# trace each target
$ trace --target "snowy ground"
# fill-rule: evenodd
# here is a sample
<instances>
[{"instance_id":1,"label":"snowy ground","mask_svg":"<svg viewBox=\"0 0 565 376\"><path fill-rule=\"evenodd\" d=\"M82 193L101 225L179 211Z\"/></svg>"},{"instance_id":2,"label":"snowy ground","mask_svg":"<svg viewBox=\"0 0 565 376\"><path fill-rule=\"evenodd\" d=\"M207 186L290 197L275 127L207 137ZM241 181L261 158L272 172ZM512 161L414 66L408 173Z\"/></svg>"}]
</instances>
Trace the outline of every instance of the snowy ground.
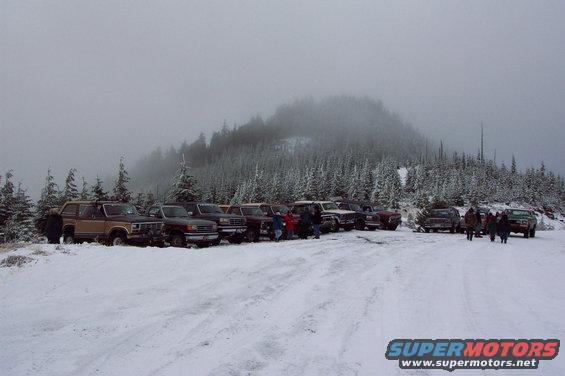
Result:
<instances>
[{"instance_id":1,"label":"snowy ground","mask_svg":"<svg viewBox=\"0 0 565 376\"><path fill-rule=\"evenodd\" d=\"M0 258L21 253L36 260L19 268L0 268L0 375L422 375L434 374L448 375L447 371L419 371L399 370L397 362L384 360L387 341L396 338L564 338L565 296L565 231L539 232L535 239L511 238L506 246L483 239L467 242L462 235L378 231L329 234L319 241L313 240L217 247L204 250L195 250L94 246L65 246L62 251L46 245L0 254ZM454 371L463 375L565 375L565 358L563 354L551 361L542 361L538 370L510 371Z\"/></svg>"}]
</instances>

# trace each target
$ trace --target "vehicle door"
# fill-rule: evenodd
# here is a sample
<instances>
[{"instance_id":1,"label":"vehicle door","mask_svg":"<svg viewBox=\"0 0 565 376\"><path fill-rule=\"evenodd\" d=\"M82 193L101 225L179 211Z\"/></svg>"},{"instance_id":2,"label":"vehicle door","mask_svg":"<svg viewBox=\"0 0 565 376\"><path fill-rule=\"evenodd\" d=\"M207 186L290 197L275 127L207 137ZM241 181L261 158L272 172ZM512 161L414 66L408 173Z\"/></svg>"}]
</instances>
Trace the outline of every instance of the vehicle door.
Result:
<instances>
[{"instance_id":1,"label":"vehicle door","mask_svg":"<svg viewBox=\"0 0 565 376\"><path fill-rule=\"evenodd\" d=\"M101 206L99 206L88 204L81 204L79 207L79 211L78 218L75 229L75 238L88 239L105 238L105 217L101 210Z\"/></svg>"},{"instance_id":2,"label":"vehicle door","mask_svg":"<svg viewBox=\"0 0 565 376\"><path fill-rule=\"evenodd\" d=\"M186 204L186 206L185 208L189 214L190 215L194 216L198 216L201 214L198 209L198 206L195 204Z\"/></svg>"}]
</instances>

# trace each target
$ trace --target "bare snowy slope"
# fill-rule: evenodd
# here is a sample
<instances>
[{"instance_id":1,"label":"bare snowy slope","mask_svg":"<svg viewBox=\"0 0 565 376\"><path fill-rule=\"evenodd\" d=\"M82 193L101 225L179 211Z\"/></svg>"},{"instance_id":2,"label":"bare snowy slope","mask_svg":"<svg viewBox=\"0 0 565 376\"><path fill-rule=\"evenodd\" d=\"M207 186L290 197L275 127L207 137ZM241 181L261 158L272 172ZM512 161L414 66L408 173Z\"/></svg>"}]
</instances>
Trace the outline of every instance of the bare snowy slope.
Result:
<instances>
[{"instance_id":1,"label":"bare snowy slope","mask_svg":"<svg viewBox=\"0 0 565 376\"><path fill-rule=\"evenodd\" d=\"M313 240L218 247L205 250L195 250L94 246L64 246L67 251L44 245L9 253L28 255L36 260L19 268L0 268L0 375L389 375L446 375L445 371L411 371L398 369L398 363L383 358L388 341L394 338L564 338L565 297L562 289L565 284L565 231L540 232L535 239L511 238L506 246L483 239L468 242L460 235L378 231L342 233ZM561 354L555 360L542 362L538 371L455 371L463 374L498 375L565 375L565 360Z\"/></svg>"}]
</instances>

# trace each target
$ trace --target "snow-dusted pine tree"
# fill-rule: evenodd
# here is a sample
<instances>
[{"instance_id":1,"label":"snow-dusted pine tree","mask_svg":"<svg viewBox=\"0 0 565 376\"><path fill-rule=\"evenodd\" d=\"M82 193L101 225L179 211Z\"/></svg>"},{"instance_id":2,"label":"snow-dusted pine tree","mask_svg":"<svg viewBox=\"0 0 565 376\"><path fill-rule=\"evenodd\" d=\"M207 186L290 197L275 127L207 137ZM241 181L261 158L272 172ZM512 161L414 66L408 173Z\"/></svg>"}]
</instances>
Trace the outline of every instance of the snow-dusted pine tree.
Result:
<instances>
[{"instance_id":1,"label":"snow-dusted pine tree","mask_svg":"<svg viewBox=\"0 0 565 376\"><path fill-rule=\"evenodd\" d=\"M76 200L79 196L75 179L76 169L72 168L69 171L67 176L65 180L65 185L62 193L60 199L59 204L62 205L66 202L72 200Z\"/></svg>"},{"instance_id":2,"label":"snow-dusted pine tree","mask_svg":"<svg viewBox=\"0 0 565 376\"><path fill-rule=\"evenodd\" d=\"M39 233L42 234L44 233L45 223L49 210L53 208L57 208L59 205L59 201L57 185L55 182L50 169L48 169L47 175L45 179L45 183L38 201L35 208L34 220L35 226Z\"/></svg>"},{"instance_id":3,"label":"snow-dusted pine tree","mask_svg":"<svg viewBox=\"0 0 565 376\"><path fill-rule=\"evenodd\" d=\"M124 159L123 155L120 159L117 179L115 181L113 191L114 196L113 199L122 202L129 202L131 199L131 193L126 186L130 179L124 165Z\"/></svg>"},{"instance_id":4,"label":"snow-dusted pine tree","mask_svg":"<svg viewBox=\"0 0 565 376\"><path fill-rule=\"evenodd\" d=\"M183 160L180 162L175 176L173 182L169 195L169 200L179 202L183 202L196 201L199 197L199 193L196 187L197 185L196 179L193 177L187 164L183 156Z\"/></svg>"},{"instance_id":5,"label":"snow-dusted pine tree","mask_svg":"<svg viewBox=\"0 0 565 376\"><path fill-rule=\"evenodd\" d=\"M97 175L95 184L93 185L91 190L92 194L92 198L97 201L102 201L109 200L108 193L104 191L103 187L103 183L101 179Z\"/></svg>"}]
</instances>

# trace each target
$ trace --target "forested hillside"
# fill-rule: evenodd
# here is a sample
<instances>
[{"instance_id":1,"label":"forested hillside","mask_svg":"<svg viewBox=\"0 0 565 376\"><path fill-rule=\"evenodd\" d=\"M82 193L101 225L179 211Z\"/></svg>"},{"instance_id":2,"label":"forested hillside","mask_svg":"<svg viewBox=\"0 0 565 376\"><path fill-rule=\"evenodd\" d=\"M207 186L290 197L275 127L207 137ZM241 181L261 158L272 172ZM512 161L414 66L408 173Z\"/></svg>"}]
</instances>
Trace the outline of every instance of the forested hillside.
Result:
<instances>
[{"instance_id":1,"label":"forested hillside","mask_svg":"<svg viewBox=\"0 0 565 376\"><path fill-rule=\"evenodd\" d=\"M164 152L158 149L137 163L131 171L132 181L139 190L150 191L159 198L166 197L179 162L185 158L198 182L196 187L202 199L221 203L251 201L268 201L285 202L303 198L328 198L337 196L376 200L387 206L397 206L401 200L421 206L428 200L453 204L476 203L487 201L529 203L534 205L560 207L564 199L564 184L561 178L545 170L544 164L520 174L513 159L512 166L499 165L481 155L471 156L450 151L441 143L429 141L413 127L372 99L340 96L317 101L308 99L282 106L266 121L257 116L242 126L230 128L225 126L207 141L203 135L193 142ZM406 187L402 187L397 169L400 165L407 167Z\"/></svg>"}]
</instances>

